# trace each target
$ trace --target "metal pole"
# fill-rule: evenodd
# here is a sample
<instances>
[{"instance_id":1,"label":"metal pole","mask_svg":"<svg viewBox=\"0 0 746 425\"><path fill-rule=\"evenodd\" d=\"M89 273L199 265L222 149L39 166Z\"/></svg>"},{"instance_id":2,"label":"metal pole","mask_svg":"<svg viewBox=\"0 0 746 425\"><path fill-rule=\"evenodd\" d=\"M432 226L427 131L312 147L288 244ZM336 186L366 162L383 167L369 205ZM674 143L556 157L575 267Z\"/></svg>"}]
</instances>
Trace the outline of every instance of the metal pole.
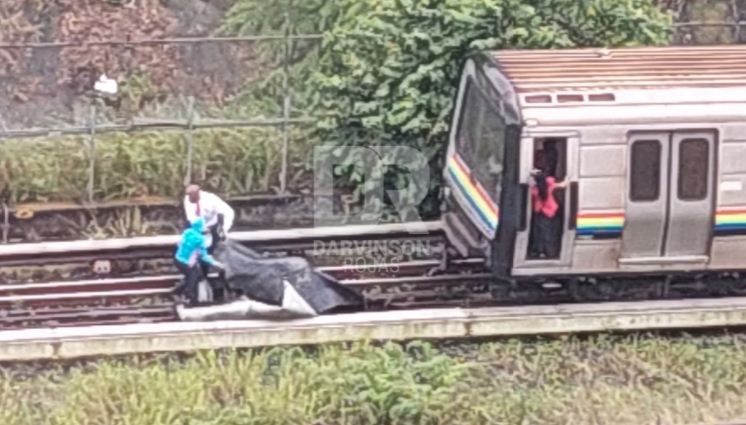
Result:
<instances>
[{"instance_id":1,"label":"metal pole","mask_svg":"<svg viewBox=\"0 0 746 425\"><path fill-rule=\"evenodd\" d=\"M188 96L187 115L187 127L186 131L187 149L186 172L184 180L184 185L191 183L192 179L193 157L193 143L194 145L193 136L194 110L194 96Z\"/></svg>"},{"instance_id":2,"label":"metal pole","mask_svg":"<svg viewBox=\"0 0 746 425\"><path fill-rule=\"evenodd\" d=\"M2 204L3 216L3 243L8 243L9 225L9 207L7 203L3 202Z\"/></svg>"},{"instance_id":3,"label":"metal pole","mask_svg":"<svg viewBox=\"0 0 746 425\"><path fill-rule=\"evenodd\" d=\"M741 22L739 22L739 15L738 1L734 0L732 0L731 5L732 13L732 17L738 24L736 27L735 32L734 39L736 43L740 42L741 26Z\"/></svg>"},{"instance_id":4,"label":"metal pole","mask_svg":"<svg viewBox=\"0 0 746 425\"><path fill-rule=\"evenodd\" d=\"M95 141L96 121L96 106L95 101L91 104L89 121L90 131L88 140L89 156L89 172L87 190L89 204L94 202L95 165L96 147Z\"/></svg>"},{"instance_id":5,"label":"metal pole","mask_svg":"<svg viewBox=\"0 0 746 425\"><path fill-rule=\"evenodd\" d=\"M290 18L291 0L288 0L287 7L285 11L284 34L285 38L284 43L283 72L283 99L282 152L280 183L280 189L281 193L286 193L287 187L288 161L289 127L290 109L289 74L290 37L290 30L291 22Z\"/></svg>"}]
</instances>

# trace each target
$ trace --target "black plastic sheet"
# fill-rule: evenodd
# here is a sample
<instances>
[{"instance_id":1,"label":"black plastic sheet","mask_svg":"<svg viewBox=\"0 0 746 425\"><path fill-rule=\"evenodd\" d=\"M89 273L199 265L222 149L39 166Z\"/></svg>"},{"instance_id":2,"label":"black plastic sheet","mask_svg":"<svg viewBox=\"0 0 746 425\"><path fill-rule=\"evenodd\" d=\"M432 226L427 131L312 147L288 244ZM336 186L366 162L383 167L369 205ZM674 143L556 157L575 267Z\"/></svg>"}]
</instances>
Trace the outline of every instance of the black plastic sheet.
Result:
<instances>
[{"instance_id":1,"label":"black plastic sheet","mask_svg":"<svg viewBox=\"0 0 746 425\"><path fill-rule=\"evenodd\" d=\"M282 257L278 258L266 257L235 241L227 240L216 247L214 255L216 259L225 265L225 283L229 290L238 292L253 300L276 306L283 305L284 287L283 281L287 281L306 302L319 314L340 308L362 307L363 303L362 296L349 288L342 285L331 277L316 272L306 259L299 257Z\"/></svg>"}]
</instances>

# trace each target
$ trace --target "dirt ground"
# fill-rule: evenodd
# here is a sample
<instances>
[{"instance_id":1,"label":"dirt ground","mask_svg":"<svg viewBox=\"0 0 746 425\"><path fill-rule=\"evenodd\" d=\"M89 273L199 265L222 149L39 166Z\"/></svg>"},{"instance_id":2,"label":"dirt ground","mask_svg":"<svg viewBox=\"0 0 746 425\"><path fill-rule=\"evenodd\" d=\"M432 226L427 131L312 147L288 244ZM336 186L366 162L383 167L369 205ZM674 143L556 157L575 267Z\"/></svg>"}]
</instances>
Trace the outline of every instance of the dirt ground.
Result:
<instances>
[{"instance_id":1,"label":"dirt ground","mask_svg":"<svg viewBox=\"0 0 746 425\"><path fill-rule=\"evenodd\" d=\"M203 110L223 105L246 80L262 73L252 43L200 43L159 45L25 48L13 47L0 47L0 129L85 125L89 119L93 84L103 73L119 82L119 95L106 101L105 113L97 120L128 121L132 116L171 117L183 114L186 96L194 95ZM0 43L83 42L106 40L133 40L213 35L233 0L1 0L0 5Z\"/></svg>"}]
</instances>

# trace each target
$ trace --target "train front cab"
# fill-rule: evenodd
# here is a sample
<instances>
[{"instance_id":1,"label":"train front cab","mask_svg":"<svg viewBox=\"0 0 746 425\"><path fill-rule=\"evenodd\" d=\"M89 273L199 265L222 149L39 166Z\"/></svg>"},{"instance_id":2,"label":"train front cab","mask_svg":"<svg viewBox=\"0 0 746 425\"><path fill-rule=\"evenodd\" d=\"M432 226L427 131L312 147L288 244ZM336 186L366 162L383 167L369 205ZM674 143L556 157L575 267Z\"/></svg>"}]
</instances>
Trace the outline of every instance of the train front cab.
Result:
<instances>
[{"instance_id":1,"label":"train front cab","mask_svg":"<svg viewBox=\"0 0 746 425\"><path fill-rule=\"evenodd\" d=\"M506 276L511 268L516 229L520 226L517 200L519 196L517 182L518 175L520 130L520 114L517 102L510 84L490 61L476 57L465 62L454 109L444 174L446 184L443 217L444 228L451 247L464 257L470 256L484 257L495 272Z\"/></svg>"}]
</instances>

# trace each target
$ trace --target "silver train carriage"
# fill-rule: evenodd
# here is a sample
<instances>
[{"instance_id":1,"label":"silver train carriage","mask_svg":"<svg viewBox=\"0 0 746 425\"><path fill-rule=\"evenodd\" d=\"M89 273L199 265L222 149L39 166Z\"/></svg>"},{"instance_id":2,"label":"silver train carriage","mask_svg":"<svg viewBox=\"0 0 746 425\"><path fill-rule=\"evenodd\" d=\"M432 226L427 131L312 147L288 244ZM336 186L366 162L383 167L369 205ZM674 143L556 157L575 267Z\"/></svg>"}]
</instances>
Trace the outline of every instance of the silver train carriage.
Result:
<instances>
[{"instance_id":1,"label":"silver train carriage","mask_svg":"<svg viewBox=\"0 0 746 425\"><path fill-rule=\"evenodd\" d=\"M465 62L459 84L450 133L444 175L446 184L443 221L451 249L462 256L484 256L496 275L508 277L668 274L746 269L746 46L713 46L558 50L512 50L476 55ZM530 248L536 237L531 191L531 172L540 153L554 162L547 172L568 185L555 193L560 205L556 254L537 257Z\"/></svg>"}]
</instances>

